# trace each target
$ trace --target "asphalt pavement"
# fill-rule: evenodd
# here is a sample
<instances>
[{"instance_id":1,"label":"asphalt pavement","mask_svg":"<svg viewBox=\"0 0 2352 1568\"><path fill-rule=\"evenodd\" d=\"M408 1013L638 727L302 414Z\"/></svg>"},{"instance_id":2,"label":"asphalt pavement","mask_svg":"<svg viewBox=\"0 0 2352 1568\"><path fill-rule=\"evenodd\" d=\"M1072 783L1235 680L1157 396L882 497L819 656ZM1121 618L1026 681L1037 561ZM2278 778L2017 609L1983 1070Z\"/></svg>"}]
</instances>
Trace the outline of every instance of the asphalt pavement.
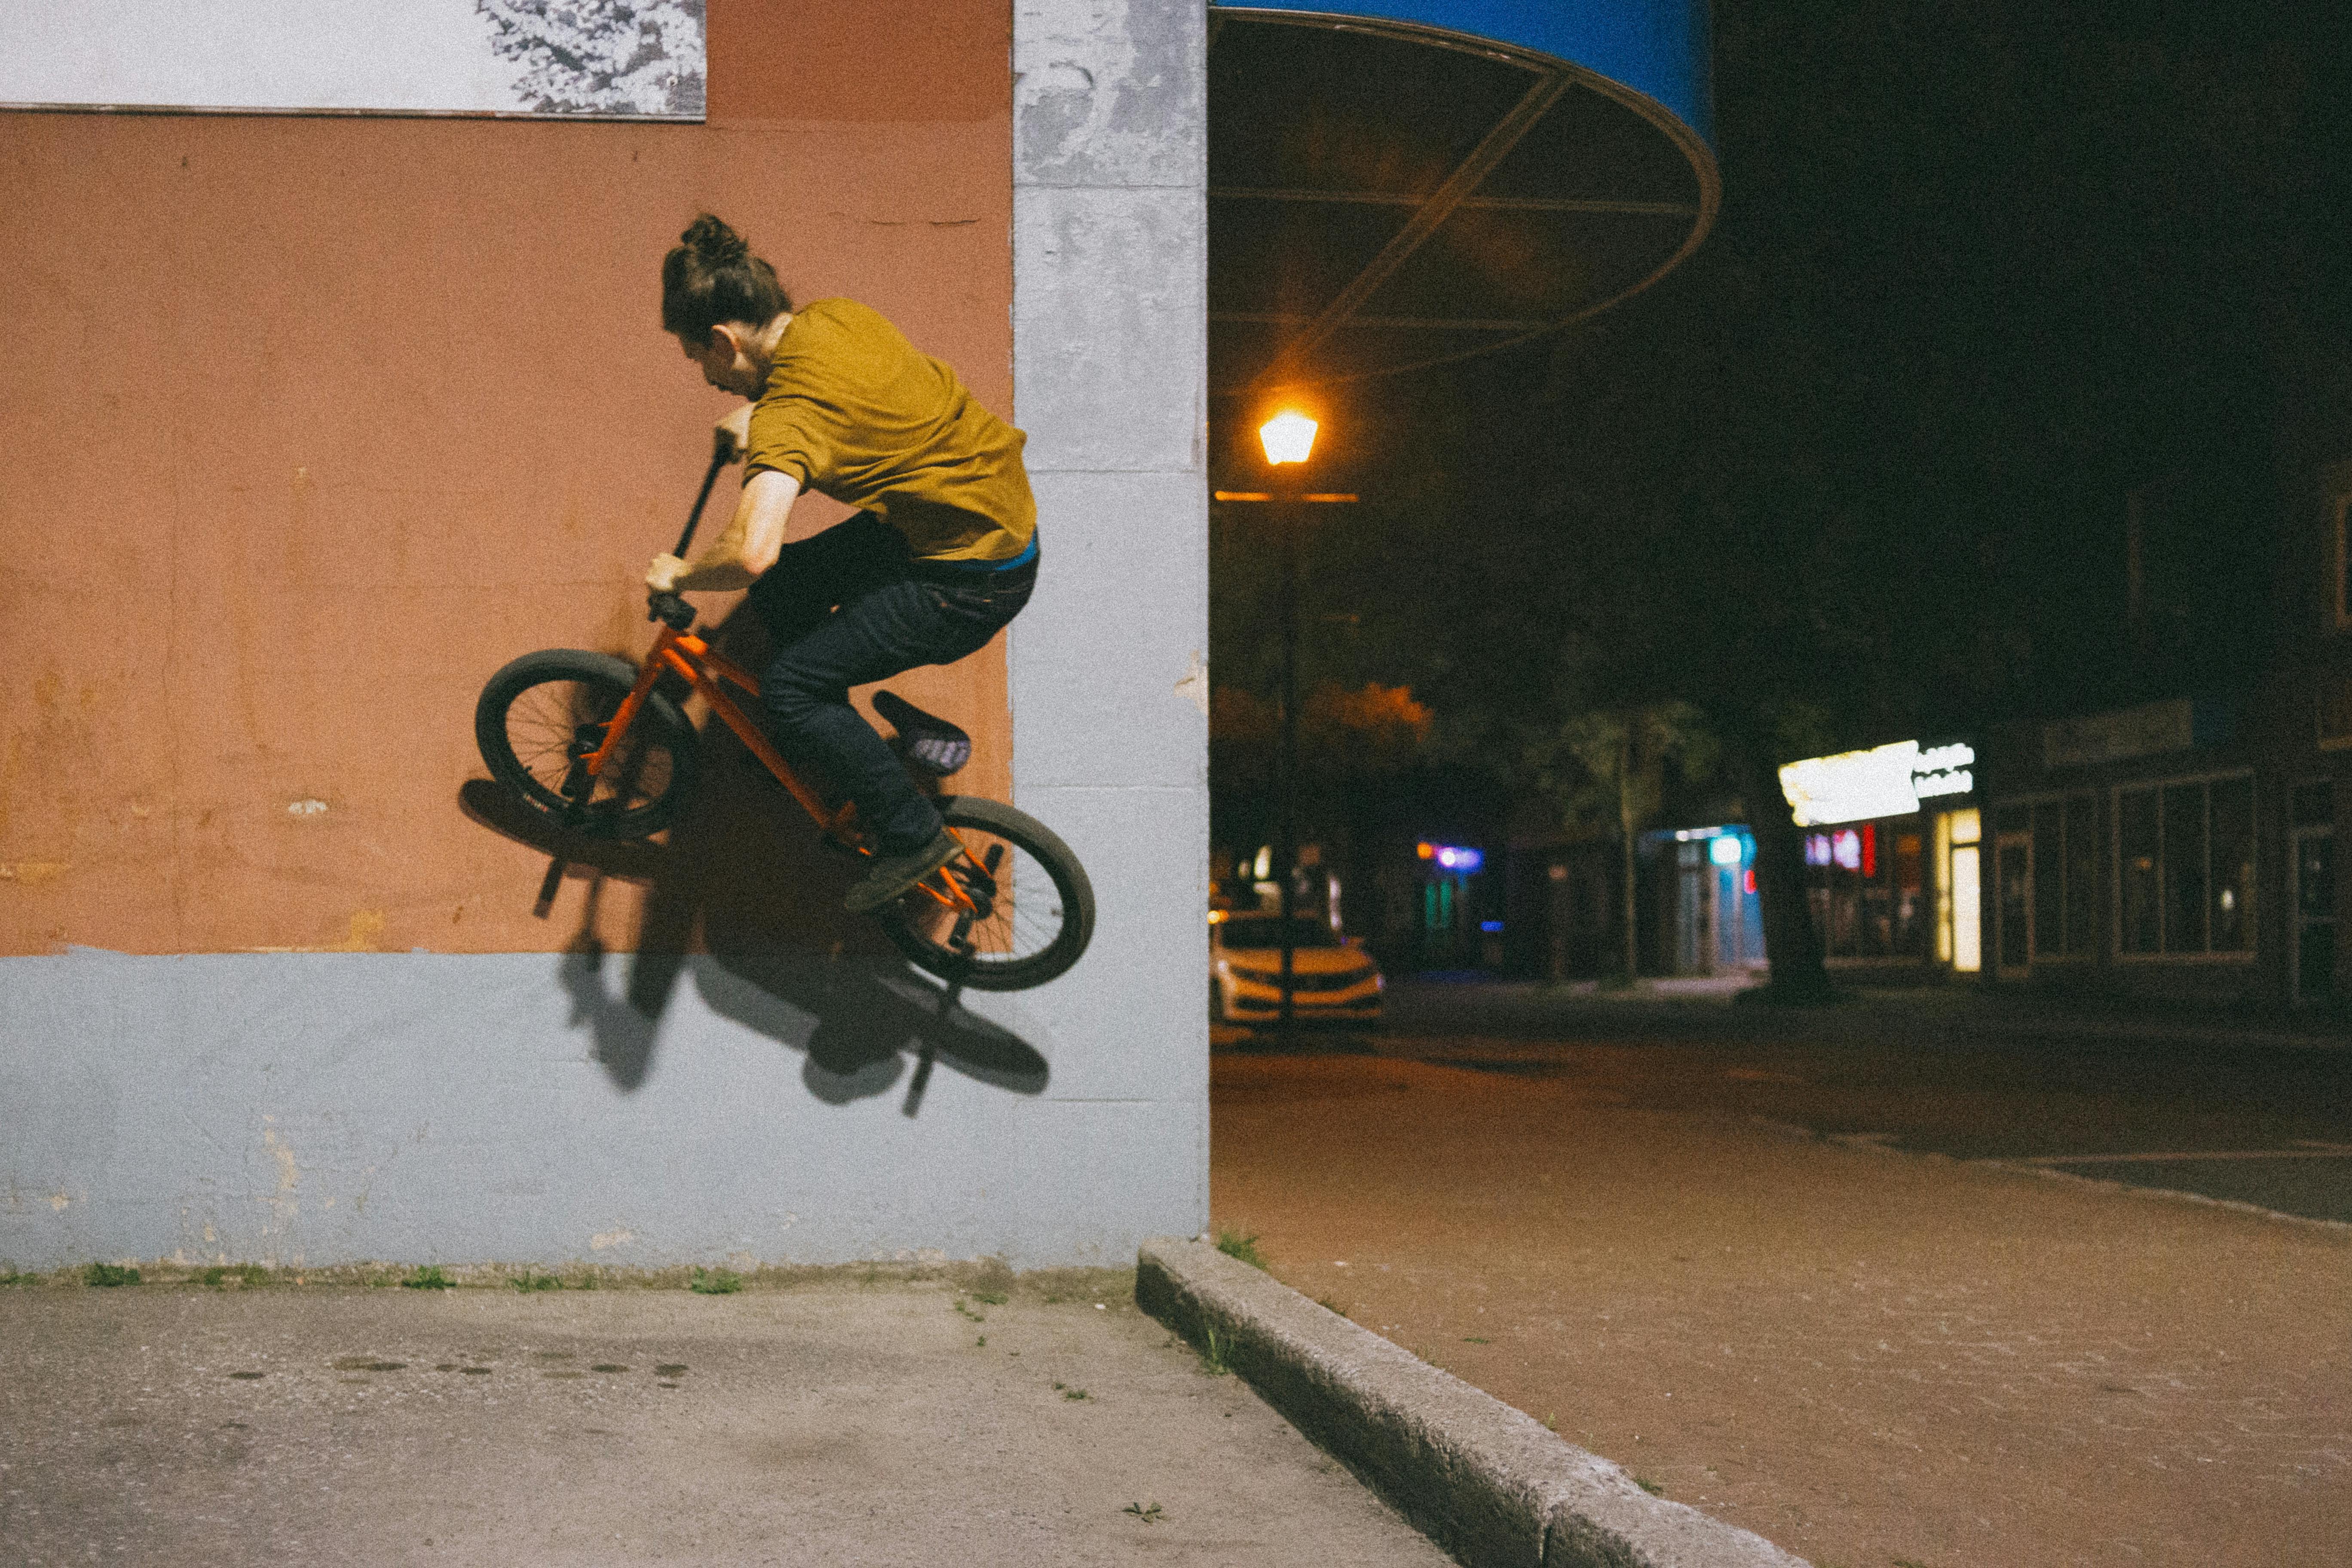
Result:
<instances>
[{"instance_id":1,"label":"asphalt pavement","mask_svg":"<svg viewBox=\"0 0 2352 1568\"><path fill-rule=\"evenodd\" d=\"M1603 1078L1625 1105L1750 1119L1822 1136L1963 1160L2013 1162L2056 1174L2241 1203L2305 1218L2352 1224L2352 1042L2329 1020L2035 1006L1962 988L1858 994L1830 1009L1789 1009L1734 1005L1731 985L1652 986L1633 996L1458 977L1392 983L1383 1028L1371 1036L1301 1036L1298 1049L1371 1053L1522 1078ZM1270 1049L1270 1039L1223 1033L1225 1048Z\"/></svg>"},{"instance_id":2,"label":"asphalt pavement","mask_svg":"<svg viewBox=\"0 0 2352 1568\"><path fill-rule=\"evenodd\" d=\"M2352 1228L2345 1226L2347 1054L2332 1045L2004 1029L1979 1013L1918 1024L1901 1003L1866 1002L1822 1016L1761 1014L1706 1000L1623 1004L1471 983L1403 983L1378 1036L1303 1036L1291 1049L1223 1036L1213 1063L1212 1207L1218 1227L1254 1241L1276 1277L1618 1464L1647 1489L1748 1529L1822 1567L2017 1568L2026 1563L2335 1568L2352 1537Z\"/></svg>"}]
</instances>

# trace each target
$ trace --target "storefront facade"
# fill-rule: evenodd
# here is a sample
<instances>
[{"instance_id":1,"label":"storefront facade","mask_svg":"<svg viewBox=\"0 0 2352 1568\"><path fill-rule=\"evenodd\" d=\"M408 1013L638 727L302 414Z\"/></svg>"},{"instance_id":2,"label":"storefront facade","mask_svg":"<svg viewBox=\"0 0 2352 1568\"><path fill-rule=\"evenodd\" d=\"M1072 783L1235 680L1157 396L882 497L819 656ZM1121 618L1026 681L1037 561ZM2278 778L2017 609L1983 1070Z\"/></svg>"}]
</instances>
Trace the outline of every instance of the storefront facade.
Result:
<instances>
[{"instance_id":1,"label":"storefront facade","mask_svg":"<svg viewBox=\"0 0 2352 1568\"><path fill-rule=\"evenodd\" d=\"M1649 868L1644 880L1655 892L1652 920L1656 927L1647 946L1659 955L1663 971L1675 975L1714 975L1761 971L1765 963L1760 902L1757 893L1754 837L1744 826L1724 825L1651 832L1643 836L1640 857Z\"/></svg>"},{"instance_id":2,"label":"storefront facade","mask_svg":"<svg viewBox=\"0 0 2352 1568\"><path fill-rule=\"evenodd\" d=\"M1977 748L1966 740L1914 741L1795 763L1781 769L1782 787L1805 838L1808 903L1831 968L1904 978L1974 973L1981 963L1981 814L1976 795Z\"/></svg>"},{"instance_id":3,"label":"storefront facade","mask_svg":"<svg viewBox=\"0 0 2352 1568\"><path fill-rule=\"evenodd\" d=\"M2281 670L2240 703L2179 699L2018 729L2000 738L1995 762L2000 782L1989 816L1994 874L1986 906L1991 973L1996 982L2230 1003L2321 1004L2339 994L2344 891L2335 852L2337 811L2352 784L2352 731L2330 731L2331 705L2352 696L2352 674L2322 665Z\"/></svg>"}]
</instances>

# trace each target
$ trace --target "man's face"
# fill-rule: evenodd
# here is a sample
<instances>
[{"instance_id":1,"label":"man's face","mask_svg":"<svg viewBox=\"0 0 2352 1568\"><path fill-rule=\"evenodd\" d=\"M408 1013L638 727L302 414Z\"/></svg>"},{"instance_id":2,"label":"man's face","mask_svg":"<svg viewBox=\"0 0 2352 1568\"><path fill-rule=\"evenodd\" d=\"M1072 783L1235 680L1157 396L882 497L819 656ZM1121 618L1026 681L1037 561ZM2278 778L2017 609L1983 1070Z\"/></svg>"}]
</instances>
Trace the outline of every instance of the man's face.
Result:
<instances>
[{"instance_id":1,"label":"man's face","mask_svg":"<svg viewBox=\"0 0 2352 1568\"><path fill-rule=\"evenodd\" d=\"M716 388L749 398L757 397L764 388L760 370L743 352L740 334L724 324L713 328L707 338L698 342L688 333L677 334L683 353L698 366L707 383Z\"/></svg>"}]
</instances>

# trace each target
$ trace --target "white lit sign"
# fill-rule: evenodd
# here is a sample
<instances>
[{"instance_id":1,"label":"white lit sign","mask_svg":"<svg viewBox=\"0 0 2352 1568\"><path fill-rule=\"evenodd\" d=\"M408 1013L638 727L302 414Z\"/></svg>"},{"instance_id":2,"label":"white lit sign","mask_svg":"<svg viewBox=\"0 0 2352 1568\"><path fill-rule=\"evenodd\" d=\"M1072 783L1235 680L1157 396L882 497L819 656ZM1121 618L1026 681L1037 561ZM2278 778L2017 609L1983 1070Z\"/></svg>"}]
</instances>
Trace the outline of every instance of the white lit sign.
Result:
<instances>
[{"instance_id":1,"label":"white lit sign","mask_svg":"<svg viewBox=\"0 0 2352 1568\"><path fill-rule=\"evenodd\" d=\"M1923 800L1972 792L1975 752L1966 743L1953 743L1923 750L1915 740L1867 750L1807 760L1785 765L1780 771L1781 786L1799 826L1812 826L1909 815L1917 811Z\"/></svg>"},{"instance_id":2,"label":"white lit sign","mask_svg":"<svg viewBox=\"0 0 2352 1568\"><path fill-rule=\"evenodd\" d=\"M1913 772L1913 791L1921 801L1940 796L1972 793L1974 786L1972 768L1976 757L1971 746L1956 742L1919 752Z\"/></svg>"}]
</instances>

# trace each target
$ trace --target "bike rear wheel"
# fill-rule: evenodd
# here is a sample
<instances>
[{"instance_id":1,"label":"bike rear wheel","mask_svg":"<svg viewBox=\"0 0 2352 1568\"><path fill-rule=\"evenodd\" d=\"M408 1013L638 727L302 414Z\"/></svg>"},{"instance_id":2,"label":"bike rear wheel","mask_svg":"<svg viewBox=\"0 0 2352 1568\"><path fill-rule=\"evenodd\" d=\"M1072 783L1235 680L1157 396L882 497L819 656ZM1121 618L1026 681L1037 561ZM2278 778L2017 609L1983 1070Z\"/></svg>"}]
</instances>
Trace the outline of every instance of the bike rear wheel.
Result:
<instances>
[{"instance_id":1,"label":"bike rear wheel","mask_svg":"<svg viewBox=\"0 0 2352 1568\"><path fill-rule=\"evenodd\" d=\"M651 692L603 772L590 776L583 763L603 742L609 721L636 683L637 670L621 658L583 650L555 649L529 654L494 674L477 702L476 732L480 753L497 782L550 825L602 840L646 838L672 824L694 781L698 738L692 726L667 697Z\"/></svg>"},{"instance_id":2,"label":"bike rear wheel","mask_svg":"<svg viewBox=\"0 0 2352 1568\"><path fill-rule=\"evenodd\" d=\"M911 963L945 981L982 991L1014 991L1042 984L1075 966L1090 942L1095 921L1095 897L1084 868L1067 846L1042 824L1008 805L981 797L947 797L939 802L943 820L962 846L956 857L926 882L935 889L950 878L978 909L973 912L950 910L919 886L880 916L890 940Z\"/></svg>"}]
</instances>

